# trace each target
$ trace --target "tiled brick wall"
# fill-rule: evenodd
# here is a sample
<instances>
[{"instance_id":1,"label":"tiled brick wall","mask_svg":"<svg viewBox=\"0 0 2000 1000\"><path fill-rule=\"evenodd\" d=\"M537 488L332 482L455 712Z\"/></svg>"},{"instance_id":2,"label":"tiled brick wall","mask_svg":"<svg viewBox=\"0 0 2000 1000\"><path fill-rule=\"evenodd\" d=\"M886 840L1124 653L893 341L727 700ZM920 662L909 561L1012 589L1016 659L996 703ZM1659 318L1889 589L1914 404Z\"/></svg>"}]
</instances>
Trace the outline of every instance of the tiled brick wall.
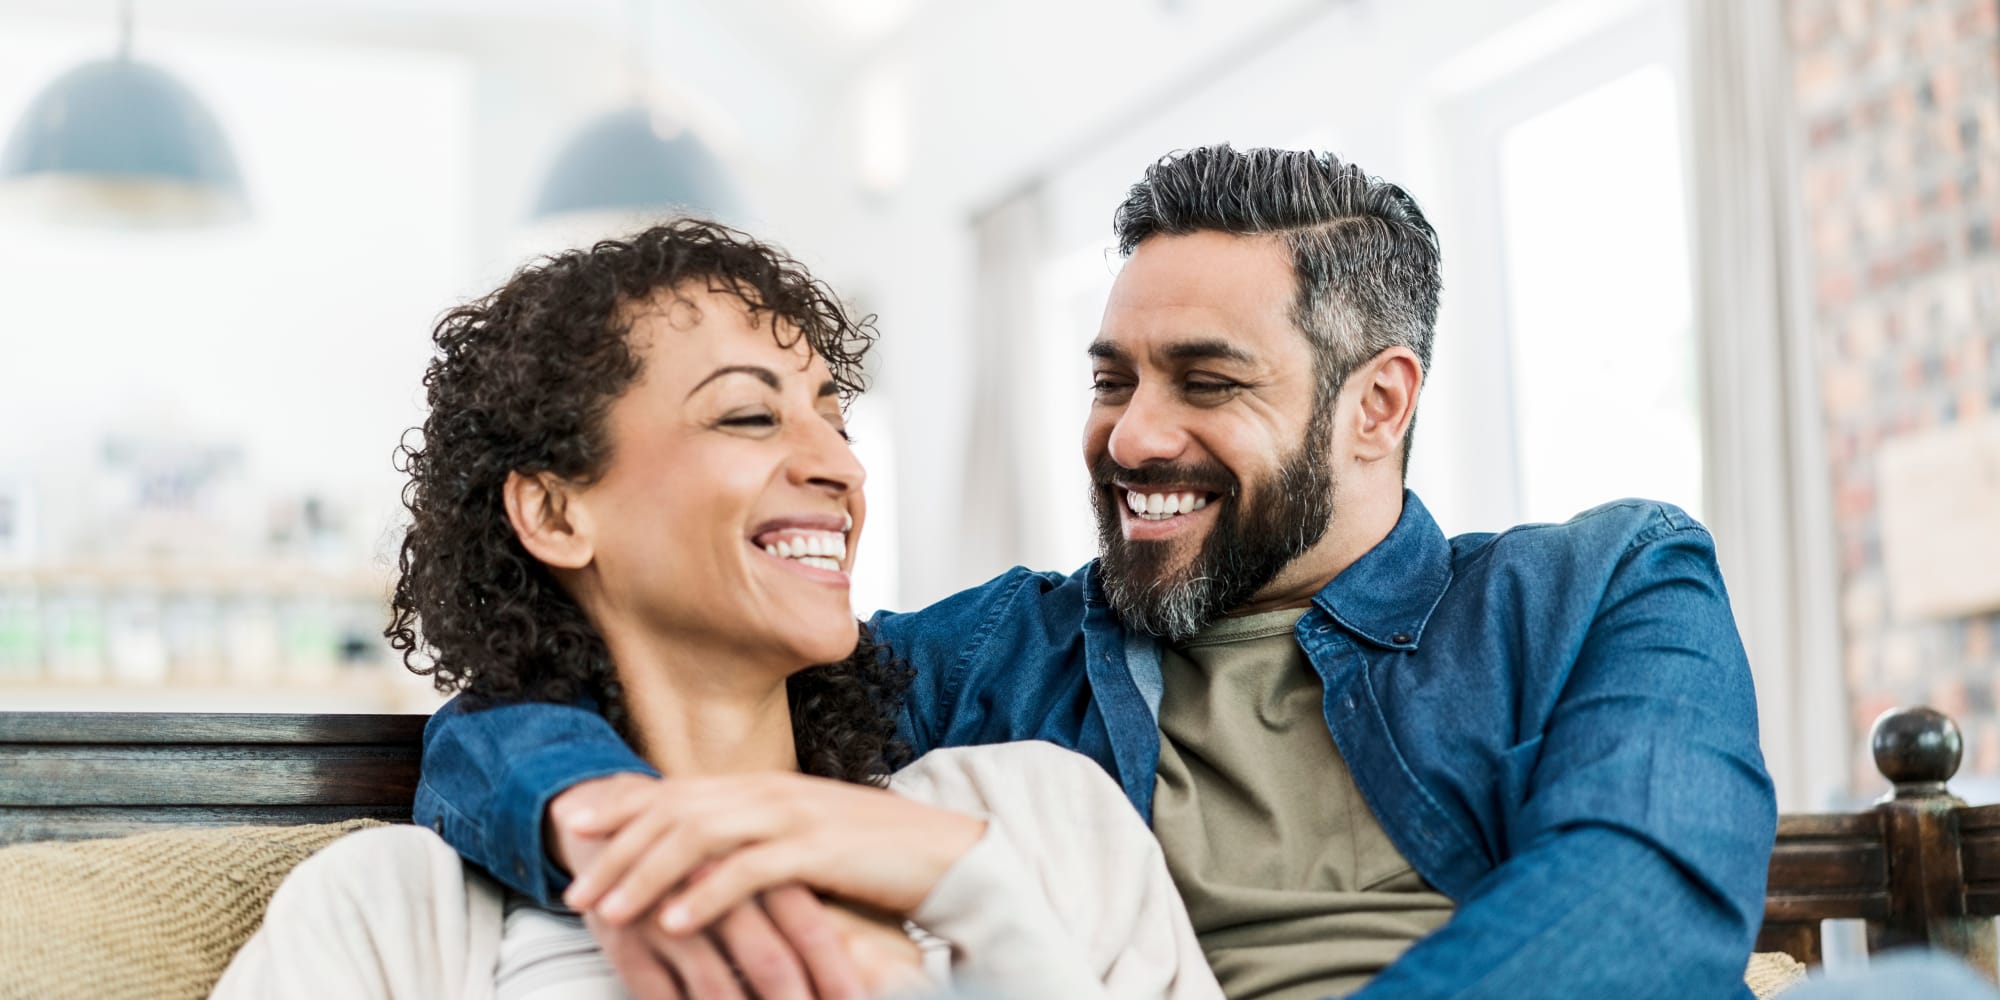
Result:
<instances>
[{"instance_id":1,"label":"tiled brick wall","mask_svg":"<svg viewBox=\"0 0 2000 1000\"><path fill-rule=\"evenodd\" d=\"M1856 791L1876 791L1880 785L1864 744L1868 726L1879 712L1897 703L1926 702L1960 719L1968 742L1963 773L2000 777L2000 712L1996 712L1996 679L2000 679L2000 614L1940 622L1901 622L1891 613L1881 559L1875 458L1884 439L2000 411L2000 0L1786 0L1799 113L1806 133L1801 182L1809 244L1812 323L1816 334L1841 570L1841 612L1856 751L1852 766Z\"/></svg>"}]
</instances>

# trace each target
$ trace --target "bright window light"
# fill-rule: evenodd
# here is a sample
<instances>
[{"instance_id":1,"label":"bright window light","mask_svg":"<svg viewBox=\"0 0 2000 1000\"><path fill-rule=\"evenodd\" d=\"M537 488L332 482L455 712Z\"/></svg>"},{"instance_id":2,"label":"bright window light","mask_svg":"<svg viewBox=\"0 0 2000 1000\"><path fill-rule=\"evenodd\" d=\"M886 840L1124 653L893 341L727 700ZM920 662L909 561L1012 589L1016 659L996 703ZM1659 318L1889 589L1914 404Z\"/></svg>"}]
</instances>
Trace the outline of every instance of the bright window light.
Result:
<instances>
[{"instance_id":1,"label":"bright window light","mask_svg":"<svg viewBox=\"0 0 2000 1000\"><path fill-rule=\"evenodd\" d=\"M1698 516L1702 492L1701 439L1678 111L1673 79L1664 66L1655 65L1600 86L1508 129L1501 141L1499 162L1524 520L1556 521L1616 496L1638 496L1672 502Z\"/></svg>"}]
</instances>

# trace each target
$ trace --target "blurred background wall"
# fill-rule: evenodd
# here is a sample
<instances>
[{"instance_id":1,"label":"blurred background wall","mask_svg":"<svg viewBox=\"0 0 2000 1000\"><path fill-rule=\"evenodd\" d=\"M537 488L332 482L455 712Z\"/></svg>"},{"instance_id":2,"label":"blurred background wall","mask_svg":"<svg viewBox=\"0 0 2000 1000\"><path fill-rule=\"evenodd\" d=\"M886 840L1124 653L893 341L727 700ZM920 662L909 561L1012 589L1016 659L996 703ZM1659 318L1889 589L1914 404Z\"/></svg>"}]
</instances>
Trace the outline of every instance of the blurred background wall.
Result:
<instances>
[{"instance_id":1,"label":"blurred background wall","mask_svg":"<svg viewBox=\"0 0 2000 1000\"><path fill-rule=\"evenodd\" d=\"M1117 266L1108 221L1124 189L1163 152L1210 142L1328 148L1413 191L1444 240L1446 295L1410 483L1451 533L1563 518L1600 501L1637 494L1681 504L1714 529L1759 683L1765 743L1786 809L1824 806L1876 791L1862 737L1888 704L1929 700L1967 723L1968 770L2000 783L1993 677L2000 637L2000 369L2000 5L1982 0L1034 0L998 5L946 0L357 0L0 1L0 136L22 143L46 95L75 67L113 55L126 10L131 57L171 75L211 117L239 184L220 206L24 175L0 177L0 706L425 711L438 697L394 663L379 633L399 535L395 443L424 413L419 381L438 314L494 287L531 255L632 227L666 206L579 206L563 192L614 190L588 167L667 157L681 197L786 245L880 323L874 390L853 414L873 510L859 568L857 610L920 606L1018 563L1070 570L1095 551L1078 440L1088 397L1083 355Z\"/></svg>"},{"instance_id":2,"label":"blurred background wall","mask_svg":"<svg viewBox=\"0 0 2000 1000\"><path fill-rule=\"evenodd\" d=\"M2000 668L2000 614L1951 602L1898 600L1895 584L1913 585L1908 576L1950 572L1946 566L1912 566L1893 581L1884 557L1885 529L1884 493L1926 488L1990 504L1995 450L1992 420L2000 411L2000 73L2000 5L1974 0L1857 4L1823 0L1787 0L1797 106L1805 139L1798 187L1809 211L1812 322L1818 347L1839 556L1845 681L1853 691L1852 724L1858 730L1891 705L1923 701L1959 718L1971 734L1968 770L2000 776L2000 718L1994 711ZM1906 453L1909 441L1948 433L1940 467ZM1977 511L1986 522L2000 520L2000 506ZM1950 466L1965 466L1976 480L1968 485ZM2000 566L1979 566L1987 587ZM1856 757L1857 775L1871 774L1873 766Z\"/></svg>"}]
</instances>

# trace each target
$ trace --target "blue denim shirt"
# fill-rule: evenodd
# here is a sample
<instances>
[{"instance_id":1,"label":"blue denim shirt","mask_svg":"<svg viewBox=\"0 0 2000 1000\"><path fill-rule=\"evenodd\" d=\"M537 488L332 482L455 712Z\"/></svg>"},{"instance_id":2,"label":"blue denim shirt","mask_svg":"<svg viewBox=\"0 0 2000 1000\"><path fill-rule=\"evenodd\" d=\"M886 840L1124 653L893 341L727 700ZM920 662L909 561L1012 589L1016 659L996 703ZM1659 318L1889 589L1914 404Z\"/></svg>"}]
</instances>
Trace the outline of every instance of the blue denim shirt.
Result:
<instances>
[{"instance_id":1,"label":"blue denim shirt","mask_svg":"<svg viewBox=\"0 0 2000 1000\"><path fill-rule=\"evenodd\" d=\"M1447 539L1414 494L1406 494L1402 516L1387 538L1322 589L1294 630L1323 685L1326 723L1361 792L1392 841L1422 877L1457 903L1454 918L1372 981L1357 997L1737 998L1760 918L1776 815L1773 791L1759 748L1752 680L1706 530L1675 507L1637 500L1602 505L1567 522ZM1125 633L1100 593L1093 564L1069 576L1016 569L918 612L878 615L873 629L916 670L900 726L915 751L1031 738L1050 741L1088 754L1115 776L1138 812L1149 817L1159 748L1160 654L1153 638ZM584 778L650 769L590 710L523 703L473 712L454 700L429 723L415 815L505 882L551 903L567 881L544 855L541 816L553 795Z\"/></svg>"}]
</instances>

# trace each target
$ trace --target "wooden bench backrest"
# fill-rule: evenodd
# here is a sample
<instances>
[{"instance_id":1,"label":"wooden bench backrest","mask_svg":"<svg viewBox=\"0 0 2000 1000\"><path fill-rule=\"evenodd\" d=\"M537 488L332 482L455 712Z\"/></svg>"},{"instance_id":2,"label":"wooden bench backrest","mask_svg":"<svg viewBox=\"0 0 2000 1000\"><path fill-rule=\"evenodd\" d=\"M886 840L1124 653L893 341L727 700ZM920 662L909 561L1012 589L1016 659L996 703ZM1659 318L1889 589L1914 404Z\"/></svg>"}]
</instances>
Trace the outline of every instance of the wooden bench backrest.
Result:
<instances>
[{"instance_id":1,"label":"wooden bench backrest","mask_svg":"<svg viewBox=\"0 0 2000 1000\"><path fill-rule=\"evenodd\" d=\"M423 715L247 715L166 713L0 713L0 843L104 837L180 825L310 823L359 816L406 823L417 783ZM1995 976L1994 915L2000 914L2000 805L1969 808L1945 791L1962 752L1958 729L1948 718L1927 709L1905 709L1885 714L1872 735L1878 765L1896 788L1892 797L1865 813L1781 816L1758 949L1786 951L1809 965L1821 960L1822 920L1867 919L1871 949L1925 943L1964 955L1991 978Z\"/></svg>"},{"instance_id":2,"label":"wooden bench backrest","mask_svg":"<svg viewBox=\"0 0 2000 1000\"><path fill-rule=\"evenodd\" d=\"M1961 762L1962 742L1957 726L1946 716L1924 707L1889 711L1876 722L1870 739L1877 767L1894 789L1869 812L1781 816L1771 864L1764 923L1757 944L1759 950L1784 950L1808 964L1820 963L1825 919L1867 920L1869 950L1924 945L1960 954L1990 979L2000 978L2000 963L1996 963L1995 915L2000 915L2000 805L1970 807L1949 793L1947 784Z\"/></svg>"},{"instance_id":3,"label":"wooden bench backrest","mask_svg":"<svg viewBox=\"0 0 2000 1000\"><path fill-rule=\"evenodd\" d=\"M180 825L315 823L355 817L409 822L421 755L422 715L263 715L169 713L0 713L0 845L30 841L106 837Z\"/></svg>"}]
</instances>

